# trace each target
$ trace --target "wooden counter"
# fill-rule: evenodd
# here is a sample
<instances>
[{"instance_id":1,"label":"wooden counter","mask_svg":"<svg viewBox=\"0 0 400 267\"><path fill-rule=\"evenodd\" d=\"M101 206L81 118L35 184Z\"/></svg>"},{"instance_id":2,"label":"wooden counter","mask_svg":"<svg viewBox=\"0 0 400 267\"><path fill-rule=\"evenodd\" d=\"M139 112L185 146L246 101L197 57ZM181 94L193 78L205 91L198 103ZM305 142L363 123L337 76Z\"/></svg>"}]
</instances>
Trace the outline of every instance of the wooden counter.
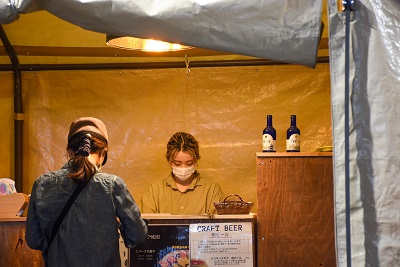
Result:
<instances>
[{"instance_id":1,"label":"wooden counter","mask_svg":"<svg viewBox=\"0 0 400 267\"><path fill-rule=\"evenodd\" d=\"M21 267L40 267L44 266L41 251L33 250L28 247L25 240L25 228L26 217L16 217L14 218L0 218L0 267L4 266ZM188 225L192 223L213 223L236 222L251 222L253 227L253 232L256 233L256 214L240 215L197 215L193 216L162 214L142 214L143 218L149 220L149 227L157 225ZM128 254L127 251L122 242L121 251L121 265L125 266ZM253 250L255 260L256 249ZM256 236L253 236L254 240L253 241L255 244Z\"/></svg>"},{"instance_id":2,"label":"wooden counter","mask_svg":"<svg viewBox=\"0 0 400 267\"><path fill-rule=\"evenodd\" d=\"M194 222L197 223L225 222L227 221L232 222L255 222L257 216L253 213L248 214L222 215L181 215L161 214L157 214L145 213L141 215L145 219L149 220L149 224L189 224Z\"/></svg>"},{"instance_id":3,"label":"wooden counter","mask_svg":"<svg viewBox=\"0 0 400 267\"><path fill-rule=\"evenodd\" d=\"M258 267L308 267L312 266L327 267L336 267L334 228L333 168L332 163L332 152L315 152L307 153L295 152L291 153L256 153L257 182L257 235Z\"/></svg>"},{"instance_id":4,"label":"wooden counter","mask_svg":"<svg viewBox=\"0 0 400 267\"><path fill-rule=\"evenodd\" d=\"M27 266L32 267L41 267L45 265L42 258L41 251L30 249L26 243L25 238L25 227L26 217L16 217L14 218L0 218L0 266L25 267Z\"/></svg>"},{"instance_id":5,"label":"wooden counter","mask_svg":"<svg viewBox=\"0 0 400 267\"><path fill-rule=\"evenodd\" d=\"M237 266L256 267L257 260L256 253L256 214L251 213L244 215L181 215L159 214L142 214L142 217L149 221L149 232L146 242L130 250L129 255L129 267L151 267L164 265L160 261L174 259L174 253L180 253L185 259L189 253L189 247L191 248L191 252L200 253L202 260L206 260L209 266ZM192 229L203 229L204 226L204 230L197 231ZM202 249L196 248L199 243ZM227 248L222 252L221 247ZM170 261L168 266L174 262ZM231 253L233 249L236 253Z\"/></svg>"}]
</instances>

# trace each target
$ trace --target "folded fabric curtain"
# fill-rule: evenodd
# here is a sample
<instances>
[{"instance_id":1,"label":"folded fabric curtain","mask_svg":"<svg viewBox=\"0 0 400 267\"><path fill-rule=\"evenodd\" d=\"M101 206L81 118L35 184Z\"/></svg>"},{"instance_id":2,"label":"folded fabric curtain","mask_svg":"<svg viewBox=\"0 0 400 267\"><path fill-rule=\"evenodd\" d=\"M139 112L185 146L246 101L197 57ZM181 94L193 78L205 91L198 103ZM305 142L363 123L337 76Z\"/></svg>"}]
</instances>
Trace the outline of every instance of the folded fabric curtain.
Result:
<instances>
[{"instance_id":1,"label":"folded fabric curtain","mask_svg":"<svg viewBox=\"0 0 400 267\"><path fill-rule=\"evenodd\" d=\"M174 42L207 49L223 51L312 67L315 66L320 35L321 23L322 0L223 0L169 0L138 1L120 0L69 0L47 1L22 0L17 2L6 0L0 0L0 23L4 24L14 22L20 14L42 10L46 10L58 17L88 30L119 36L130 36Z\"/></svg>"}]
</instances>

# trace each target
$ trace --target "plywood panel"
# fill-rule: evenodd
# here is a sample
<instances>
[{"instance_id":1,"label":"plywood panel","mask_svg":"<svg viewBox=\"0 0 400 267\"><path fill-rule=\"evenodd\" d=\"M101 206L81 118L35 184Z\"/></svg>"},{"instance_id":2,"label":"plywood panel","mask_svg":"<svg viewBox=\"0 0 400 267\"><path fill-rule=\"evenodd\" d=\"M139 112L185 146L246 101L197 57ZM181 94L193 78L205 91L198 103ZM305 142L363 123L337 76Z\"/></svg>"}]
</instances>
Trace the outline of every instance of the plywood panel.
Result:
<instances>
[{"instance_id":1,"label":"plywood panel","mask_svg":"<svg viewBox=\"0 0 400 267\"><path fill-rule=\"evenodd\" d=\"M0 224L0 266L25 267L27 266L32 267L40 267L44 266L43 260L41 255L41 251L33 250L29 248L25 240L25 221L7 221L9 222L2 221Z\"/></svg>"},{"instance_id":2,"label":"plywood panel","mask_svg":"<svg viewBox=\"0 0 400 267\"><path fill-rule=\"evenodd\" d=\"M258 220L258 267L270 267L323 266L330 267L336 266L334 235L333 190L332 156L286 156L265 157L257 156L257 186L258 208L257 214Z\"/></svg>"}]
</instances>

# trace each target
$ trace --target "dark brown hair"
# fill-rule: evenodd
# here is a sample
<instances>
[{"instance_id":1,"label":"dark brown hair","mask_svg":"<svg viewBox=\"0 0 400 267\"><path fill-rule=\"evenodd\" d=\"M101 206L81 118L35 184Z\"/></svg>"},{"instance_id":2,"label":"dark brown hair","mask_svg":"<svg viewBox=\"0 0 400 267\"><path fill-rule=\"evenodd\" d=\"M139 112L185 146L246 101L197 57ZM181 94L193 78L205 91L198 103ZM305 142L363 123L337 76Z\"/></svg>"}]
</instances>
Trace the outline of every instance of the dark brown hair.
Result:
<instances>
[{"instance_id":1,"label":"dark brown hair","mask_svg":"<svg viewBox=\"0 0 400 267\"><path fill-rule=\"evenodd\" d=\"M175 156L179 151L186 152L187 152L192 155L193 159L197 162L200 158L199 150L199 146L198 142L191 134L183 132L177 132L172 136L167 144L166 160L167 159L171 163Z\"/></svg>"},{"instance_id":2,"label":"dark brown hair","mask_svg":"<svg viewBox=\"0 0 400 267\"><path fill-rule=\"evenodd\" d=\"M95 167L87 158L88 154L84 155L86 153L79 153L82 149L82 144L88 141L90 150L89 153L92 154L98 153L100 154L108 150L108 146L106 142L100 138L86 133L82 132L83 133L72 137L68 142L67 149L70 160L69 163L69 168L70 172L68 177L72 179L75 183L80 184L88 182L97 171Z\"/></svg>"}]
</instances>

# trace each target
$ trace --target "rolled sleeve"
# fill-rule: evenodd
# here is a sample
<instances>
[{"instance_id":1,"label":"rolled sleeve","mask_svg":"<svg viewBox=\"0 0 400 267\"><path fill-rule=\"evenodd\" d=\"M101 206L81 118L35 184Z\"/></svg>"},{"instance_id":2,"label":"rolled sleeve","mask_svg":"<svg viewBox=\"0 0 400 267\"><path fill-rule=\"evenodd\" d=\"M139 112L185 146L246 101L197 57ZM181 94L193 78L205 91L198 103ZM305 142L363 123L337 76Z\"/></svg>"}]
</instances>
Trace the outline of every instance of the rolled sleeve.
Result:
<instances>
[{"instance_id":1,"label":"rolled sleeve","mask_svg":"<svg viewBox=\"0 0 400 267\"><path fill-rule=\"evenodd\" d=\"M224 198L224 194L221 188L218 184L215 183L210 189L211 189L210 195L212 196L210 200L211 200L208 204L207 214L214 214L216 213L216 209L213 203L222 201Z\"/></svg>"}]
</instances>

